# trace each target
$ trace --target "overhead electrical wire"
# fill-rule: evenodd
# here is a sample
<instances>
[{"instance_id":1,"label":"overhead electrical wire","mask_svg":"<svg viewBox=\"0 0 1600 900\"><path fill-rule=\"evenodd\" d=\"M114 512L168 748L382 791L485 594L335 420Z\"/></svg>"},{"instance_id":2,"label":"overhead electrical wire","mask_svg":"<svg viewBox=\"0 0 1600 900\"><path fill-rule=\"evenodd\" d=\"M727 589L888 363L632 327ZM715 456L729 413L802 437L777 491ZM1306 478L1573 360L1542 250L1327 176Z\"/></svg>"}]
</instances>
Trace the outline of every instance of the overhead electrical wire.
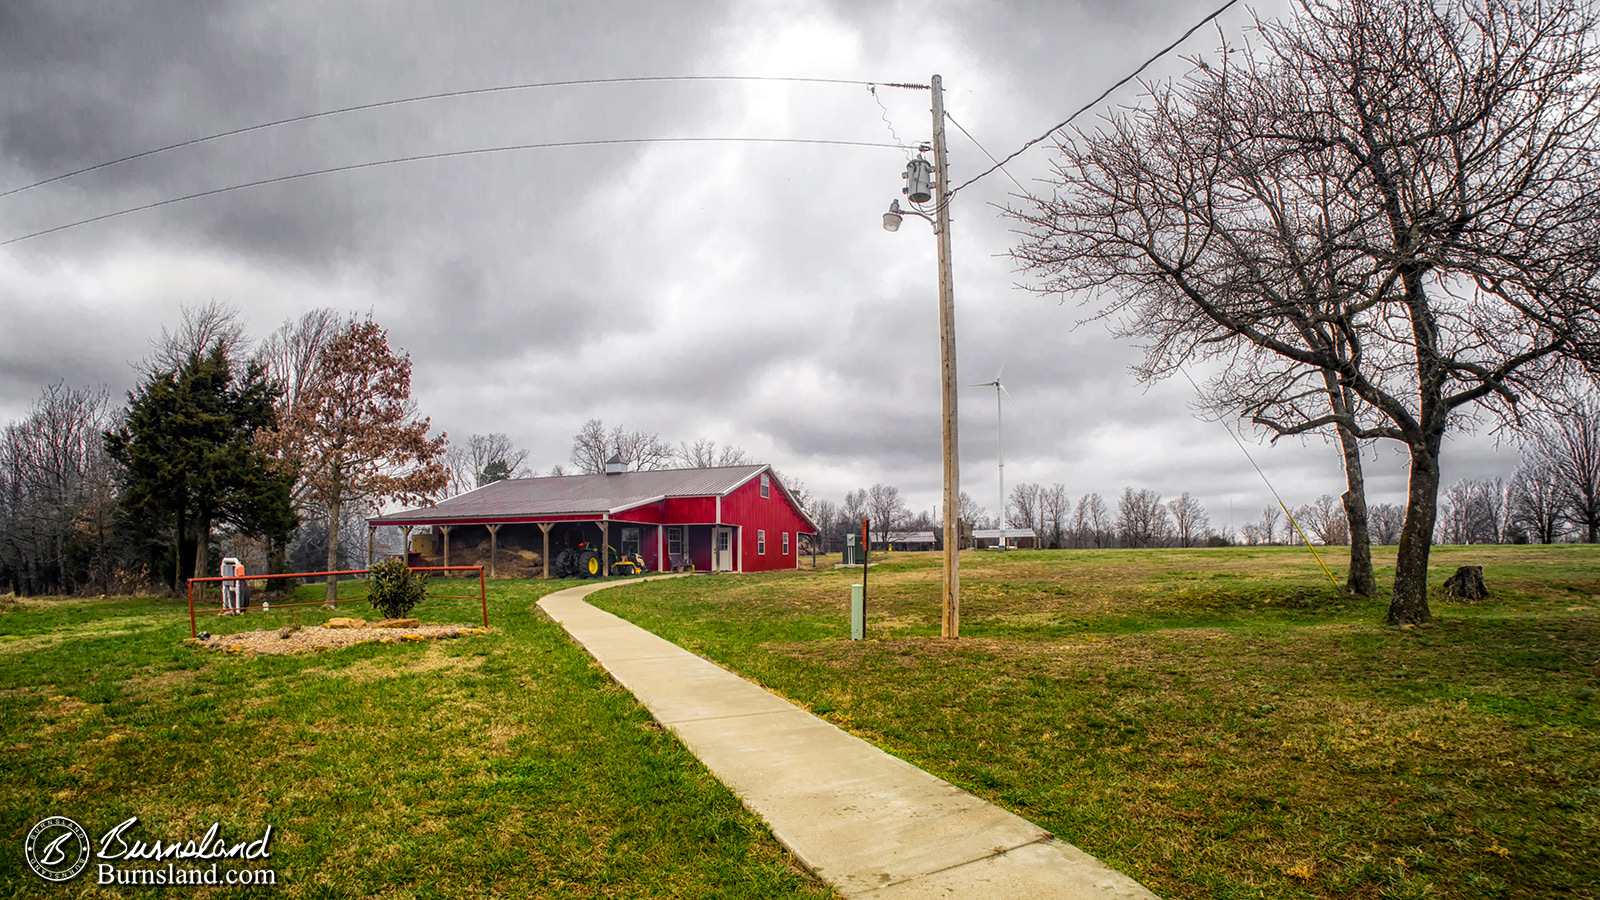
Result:
<instances>
[{"instance_id":1,"label":"overhead electrical wire","mask_svg":"<svg viewBox=\"0 0 1600 900\"><path fill-rule=\"evenodd\" d=\"M647 76L568 80L493 86L411 96L348 106L290 117L210 134L123 156L0 192L2 198L88 173L167 152L244 134L312 120L396 106L471 96L558 87L637 83L721 81L811 83L927 90L930 86L912 83L807 77L763 76L706 76Z\"/></svg>"},{"instance_id":2,"label":"overhead electrical wire","mask_svg":"<svg viewBox=\"0 0 1600 900\"><path fill-rule=\"evenodd\" d=\"M166 199L91 217L0 241L1 247L77 227L174 204L238 191L319 176L407 163L489 154L572 147L622 145L691 143L749 143L819 145L898 149L905 149L905 145L893 143L818 139L741 137L667 137L582 140L523 144L405 156L332 167L280 176L208 190Z\"/></svg>"},{"instance_id":3,"label":"overhead electrical wire","mask_svg":"<svg viewBox=\"0 0 1600 900\"><path fill-rule=\"evenodd\" d=\"M1338 581L1311 543L1296 519L1263 471L1240 439L1226 421L1218 420L1250 463L1269 490L1291 524L1330 582L1336 589L1340 588ZM1204 395L1199 385L1183 366L1178 366L1179 370L1203 399Z\"/></svg>"},{"instance_id":4,"label":"overhead electrical wire","mask_svg":"<svg viewBox=\"0 0 1600 900\"><path fill-rule=\"evenodd\" d=\"M1006 169L999 162L985 147L946 110L945 117L960 130L963 135L987 157L1022 191L1025 196L1032 197L1031 192Z\"/></svg>"},{"instance_id":5,"label":"overhead electrical wire","mask_svg":"<svg viewBox=\"0 0 1600 900\"><path fill-rule=\"evenodd\" d=\"M1141 64L1127 75L1112 85L1092 100L1076 110L1064 120L1037 137L1030 140L1002 160L996 161L993 166L963 183L946 194L947 200L963 189L999 169L1026 151L1072 123L1079 115L1095 107L1117 90L1134 79L1148 67L1175 49L1202 27L1239 2L1239 0L1230 0L1200 20L1171 43Z\"/></svg>"}]
</instances>

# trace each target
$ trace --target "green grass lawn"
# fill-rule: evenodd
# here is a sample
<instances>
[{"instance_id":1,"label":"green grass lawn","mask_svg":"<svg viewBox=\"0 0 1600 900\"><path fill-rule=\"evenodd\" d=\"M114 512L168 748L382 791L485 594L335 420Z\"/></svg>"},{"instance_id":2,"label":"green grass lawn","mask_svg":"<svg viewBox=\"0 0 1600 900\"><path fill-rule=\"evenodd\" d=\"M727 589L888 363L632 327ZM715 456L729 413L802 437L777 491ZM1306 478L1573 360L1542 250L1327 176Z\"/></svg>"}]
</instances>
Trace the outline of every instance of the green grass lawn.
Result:
<instances>
[{"instance_id":1,"label":"green grass lawn","mask_svg":"<svg viewBox=\"0 0 1600 900\"><path fill-rule=\"evenodd\" d=\"M1165 898L1352 897L1359 898L1600 897L1600 547L1441 547L1433 553L1435 585L1461 564L1483 564L1493 599L1469 606L1434 603L1435 623L1407 630L1383 626L1385 602L1344 597L1301 548L1238 548L1211 550L968 553L962 560L962 640L938 640L940 568L934 554L896 554L870 571L869 641L847 641L848 587L861 573L822 568L752 576L708 576L618 588L590 600L761 683L914 763L1015 811L1136 877ZM1392 578L1393 552L1379 549L1380 584Z\"/></svg>"},{"instance_id":2,"label":"green grass lawn","mask_svg":"<svg viewBox=\"0 0 1600 900\"><path fill-rule=\"evenodd\" d=\"M184 602L150 599L0 600L0 897L153 896L157 888L95 888L91 870L65 888L35 878L22 858L24 835L43 817L65 814L83 824L93 838L131 815L140 819L136 838L197 839L214 820L233 839L257 838L270 823L278 894L293 897L823 897L831 892L798 868L757 820L532 604L563 583L490 582L491 634L423 644L373 644L296 656L240 656L184 646L190 627ZM352 614L378 618L365 604L347 604L334 614L316 607L201 621L200 628L221 633ZM477 601L430 601L415 611L425 621L476 623ZM318 599L322 586L301 588L302 599ZM226 890L183 888L201 897Z\"/></svg>"}]
</instances>

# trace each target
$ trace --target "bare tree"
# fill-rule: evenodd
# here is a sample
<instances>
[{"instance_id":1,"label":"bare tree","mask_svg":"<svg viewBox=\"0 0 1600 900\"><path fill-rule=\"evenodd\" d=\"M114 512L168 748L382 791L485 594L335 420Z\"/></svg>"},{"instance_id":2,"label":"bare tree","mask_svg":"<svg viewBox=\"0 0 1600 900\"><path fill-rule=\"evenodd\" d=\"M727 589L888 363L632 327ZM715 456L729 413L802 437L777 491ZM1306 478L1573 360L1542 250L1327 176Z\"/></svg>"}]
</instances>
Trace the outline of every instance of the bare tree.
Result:
<instances>
[{"instance_id":1,"label":"bare tree","mask_svg":"<svg viewBox=\"0 0 1600 900\"><path fill-rule=\"evenodd\" d=\"M841 527L841 516L839 506L832 501L819 498L814 500L811 509L811 515L819 530L818 537L821 542L828 542L842 540Z\"/></svg>"},{"instance_id":2,"label":"bare tree","mask_svg":"<svg viewBox=\"0 0 1600 900\"><path fill-rule=\"evenodd\" d=\"M1104 498L1099 493L1091 493L1083 496L1079 503L1080 514L1087 507L1087 522L1089 526L1089 533L1086 537L1086 544L1091 541L1096 549L1111 546L1114 539L1114 522Z\"/></svg>"},{"instance_id":3,"label":"bare tree","mask_svg":"<svg viewBox=\"0 0 1600 900\"><path fill-rule=\"evenodd\" d=\"M1170 534L1170 519L1158 493L1145 488L1136 492L1130 487L1126 487L1119 503L1117 521L1117 531L1124 547L1145 548L1162 545Z\"/></svg>"},{"instance_id":4,"label":"bare tree","mask_svg":"<svg viewBox=\"0 0 1600 900\"><path fill-rule=\"evenodd\" d=\"M102 389L74 388L58 382L43 389L24 419L0 429L0 585L21 594L72 593L91 584L105 585L109 578L114 491L111 463L104 450L104 433L112 422L107 392Z\"/></svg>"},{"instance_id":5,"label":"bare tree","mask_svg":"<svg viewBox=\"0 0 1600 900\"><path fill-rule=\"evenodd\" d=\"M1565 519L1562 492L1559 486L1559 475L1547 461L1536 456L1526 460L1514 473L1508 489L1508 510L1509 530L1534 543L1549 544L1561 536Z\"/></svg>"},{"instance_id":6,"label":"bare tree","mask_svg":"<svg viewBox=\"0 0 1600 900\"><path fill-rule=\"evenodd\" d=\"M1331 495L1323 494L1296 511L1296 518L1301 528L1319 543L1328 546L1342 545L1349 541L1347 521L1339 504ZM1298 536L1290 531L1290 543L1295 543Z\"/></svg>"},{"instance_id":7,"label":"bare tree","mask_svg":"<svg viewBox=\"0 0 1600 900\"><path fill-rule=\"evenodd\" d=\"M501 433L482 434L474 433L465 442L452 445L445 455L445 463L450 471L450 481L445 494L452 496L472 490L493 482L515 477L531 477L531 472L525 465L529 452L515 446L507 434Z\"/></svg>"},{"instance_id":8,"label":"bare tree","mask_svg":"<svg viewBox=\"0 0 1600 900\"><path fill-rule=\"evenodd\" d=\"M1255 402L1241 411L1283 436L1341 425L1360 438L1391 438L1407 448L1411 461L1406 521L1400 538L1388 622L1402 625L1428 620L1427 567L1437 512L1440 454L1445 434L1475 408L1512 419L1519 396L1596 358L1600 345L1600 246L1593 223L1600 204L1600 107L1591 78L1597 66L1592 13L1585 0L1463 0L1434 2L1299 0L1293 22L1259 23L1258 38L1173 85L1154 88L1149 107L1066 143L1058 170L1064 198L1039 200L1023 217L1031 233L1016 255L1048 278L1047 291L1105 288L1127 331L1146 338L1145 375L1159 378L1192 358L1242 360ZM1327 384L1332 385L1359 401L1356 408L1336 409Z\"/></svg>"},{"instance_id":9,"label":"bare tree","mask_svg":"<svg viewBox=\"0 0 1600 900\"><path fill-rule=\"evenodd\" d=\"M1040 508L1040 486L1032 483L1020 483L1013 486L1009 499L1009 508L1006 515L1006 521L1001 527L1033 529L1036 535L1042 531Z\"/></svg>"},{"instance_id":10,"label":"bare tree","mask_svg":"<svg viewBox=\"0 0 1600 900\"><path fill-rule=\"evenodd\" d=\"M316 308L305 313L297 320L285 320L278 329L264 339L256 352L256 360L265 366L269 376L282 389L278 409L280 417L287 414L296 406L302 393L314 380L321 351L347 324L346 319L332 308Z\"/></svg>"},{"instance_id":11,"label":"bare tree","mask_svg":"<svg viewBox=\"0 0 1600 900\"><path fill-rule=\"evenodd\" d=\"M179 370L192 355L204 356L220 343L227 359L239 366L249 361L243 350L247 337L245 325L237 306L213 300L198 305L186 304L181 307L181 323L171 332L163 325L160 336L151 340L151 353L136 367L147 379L165 371Z\"/></svg>"},{"instance_id":12,"label":"bare tree","mask_svg":"<svg viewBox=\"0 0 1600 900\"><path fill-rule=\"evenodd\" d=\"M896 487L879 483L868 489L865 501L865 514L870 520L871 527L878 536L878 540L887 545L889 531L897 529L910 514Z\"/></svg>"},{"instance_id":13,"label":"bare tree","mask_svg":"<svg viewBox=\"0 0 1600 900\"><path fill-rule=\"evenodd\" d=\"M1064 546L1072 510L1072 503L1064 485L1060 483L1054 483L1049 489L1041 488L1040 495L1041 520L1043 527L1040 539L1044 546L1053 549L1058 549Z\"/></svg>"},{"instance_id":14,"label":"bare tree","mask_svg":"<svg viewBox=\"0 0 1600 900\"><path fill-rule=\"evenodd\" d=\"M1500 542L1504 533L1505 485L1503 479L1483 480L1469 478L1457 481L1442 496L1438 530L1441 541L1450 544L1491 544Z\"/></svg>"},{"instance_id":15,"label":"bare tree","mask_svg":"<svg viewBox=\"0 0 1600 900\"><path fill-rule=\"evenodd\" d=\"M1405 512L1402 507L1385 503L1374 505L1370 510L1371 532L1373 543L1383 546L1393 546L1398 542L1403 525Z\"/></svg>"},{"instance_id":16,"label":"bare tree","mask_svg":"<svg viewBox=\"0 0 1600 900\"><path fill-rule=\"evenodd\" d=\"M718 445L715 441L707 439L699 439L692 443L681 442L673 452L674 462L686 468L703 468L733 466L750 464L752 460L741 448L730 444Z\"/></svg>"},{"instance_id":17,"label":"bare tree","mask_svg":"<svg viewBox=\"0 0 1600 900\"><path fill-rule=\"evenodd\" d=\"M627 429L619 425L607 431L600 419L589 419L573 438L573 446L570 460L581 474L603 474L609 458L619 457L630 471L650 471L670 468L674 460L674 450L655 433Z\"/></svg>"},{"instance_id":18,"label":"bare tree","mask_svg":"<svg viewBox=\"0 0 1600 900\"><path fill-rule=\"evenodd\" d=\"M1263 508L1261 517L1257 524L1259 543L1270 545L1278 542L1278 527L1282 513L1279 507L1270 505Z\"/></svg>"},{"instance_id":19,"label":"bare tree","mask_svg":"<svg viewBox=\"0 0 1600 900\"><path fill-rule=\"evenodd\" d=\"M854 533L858 530L861 520L867 516L868 492L865 488L846 492L841 509L841 513L843 520L843 532L848 533Z\"/></svg>"},{"instance_id":20,"label":"bare tree","mask_svg":"<svg viewBox=\"0 0 1600 900\"><path fill-rule=\"evenodd\" d=\"M1589 543L1600 541L1600 403L1592 396L1586 396L1567 408L1558 410L1549 421L1532 431L1531 451L1544 464L1542 469L1553 477L1560 501L1561 514L1567 523Z\"/></svg>"},{"instance_id":21,"label":"bare tree","mask_svg":"<svg viewBox=\"0 0 1600 900\"><path fill-rule=\"evenodd\" d=\"M1202 505L1186 491L1180 497L1168 502L1167 506L1171 513L1174 535L1180 547L1191 547L1204 541L1209 534L1209 519Z\"/></svg>"},{"instance_id":22,"label":"bare tree","mask_svg":"<svg viewBox=\"0 0 1600 900\"><path fill-rule=\"evenodd\" d=\"M959 495L958 515L961 520L972 523L974 528L981 527L987 518L987 510L966 492L962 491Z\"/></svg>"}]
</instances>

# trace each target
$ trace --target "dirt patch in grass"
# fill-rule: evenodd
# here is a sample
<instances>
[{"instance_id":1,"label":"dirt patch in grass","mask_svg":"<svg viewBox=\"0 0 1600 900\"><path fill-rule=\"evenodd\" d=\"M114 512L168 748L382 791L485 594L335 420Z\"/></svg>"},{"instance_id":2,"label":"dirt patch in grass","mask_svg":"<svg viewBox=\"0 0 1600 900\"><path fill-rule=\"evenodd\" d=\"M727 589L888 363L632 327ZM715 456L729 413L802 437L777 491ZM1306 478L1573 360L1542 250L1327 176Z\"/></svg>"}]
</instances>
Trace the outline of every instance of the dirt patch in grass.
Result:
<instances>
[{"instance_id":1,"label":"dirt patch in grass","mask_svg":"<svg viewBox=\"0 0 1600 900\"><path fill-rule=\"evenodd\" d=\"M296 652L335 649L371 642L390 643L411 643L481 635L487 633L484 628L458 625L425 624L406 628L333 628L321 627L303 628L284 635L278 630L263 630L213 636L207 639L190 639L196 646L231 653L287 654Z\"/></svg>"}]
</instances>

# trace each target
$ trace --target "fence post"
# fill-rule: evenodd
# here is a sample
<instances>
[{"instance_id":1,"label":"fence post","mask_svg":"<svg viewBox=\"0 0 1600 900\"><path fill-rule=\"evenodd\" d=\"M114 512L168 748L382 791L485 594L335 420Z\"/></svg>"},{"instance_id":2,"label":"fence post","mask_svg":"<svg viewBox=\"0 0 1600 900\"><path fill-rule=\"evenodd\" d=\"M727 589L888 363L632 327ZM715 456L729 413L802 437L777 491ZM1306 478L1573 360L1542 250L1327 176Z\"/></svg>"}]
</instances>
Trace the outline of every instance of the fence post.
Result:
<instances>
[{"instance_id":1,"label":"fence post","mask_svg":"<svg viewBox=\"0 0 1600 900\"><path fill-rule=\"evenodd\" d=\"M484 579L484 571L482 566L477 566L480 578L480 596L482 604L483 618L484 628L488 627L486 592L486 587Z\"/></svg>"},{"instance_id":2,"label":"fence post","mask_svg":"<svg viewBox=\"0 0 1600 900\"><path fill-rule=\"evenodd\" d=\"M191 638L197 637L197 630L194 605L194 584L192 579L187 580L187 588L189 611L191 622Z\"/></svg>"}]
</instances>

